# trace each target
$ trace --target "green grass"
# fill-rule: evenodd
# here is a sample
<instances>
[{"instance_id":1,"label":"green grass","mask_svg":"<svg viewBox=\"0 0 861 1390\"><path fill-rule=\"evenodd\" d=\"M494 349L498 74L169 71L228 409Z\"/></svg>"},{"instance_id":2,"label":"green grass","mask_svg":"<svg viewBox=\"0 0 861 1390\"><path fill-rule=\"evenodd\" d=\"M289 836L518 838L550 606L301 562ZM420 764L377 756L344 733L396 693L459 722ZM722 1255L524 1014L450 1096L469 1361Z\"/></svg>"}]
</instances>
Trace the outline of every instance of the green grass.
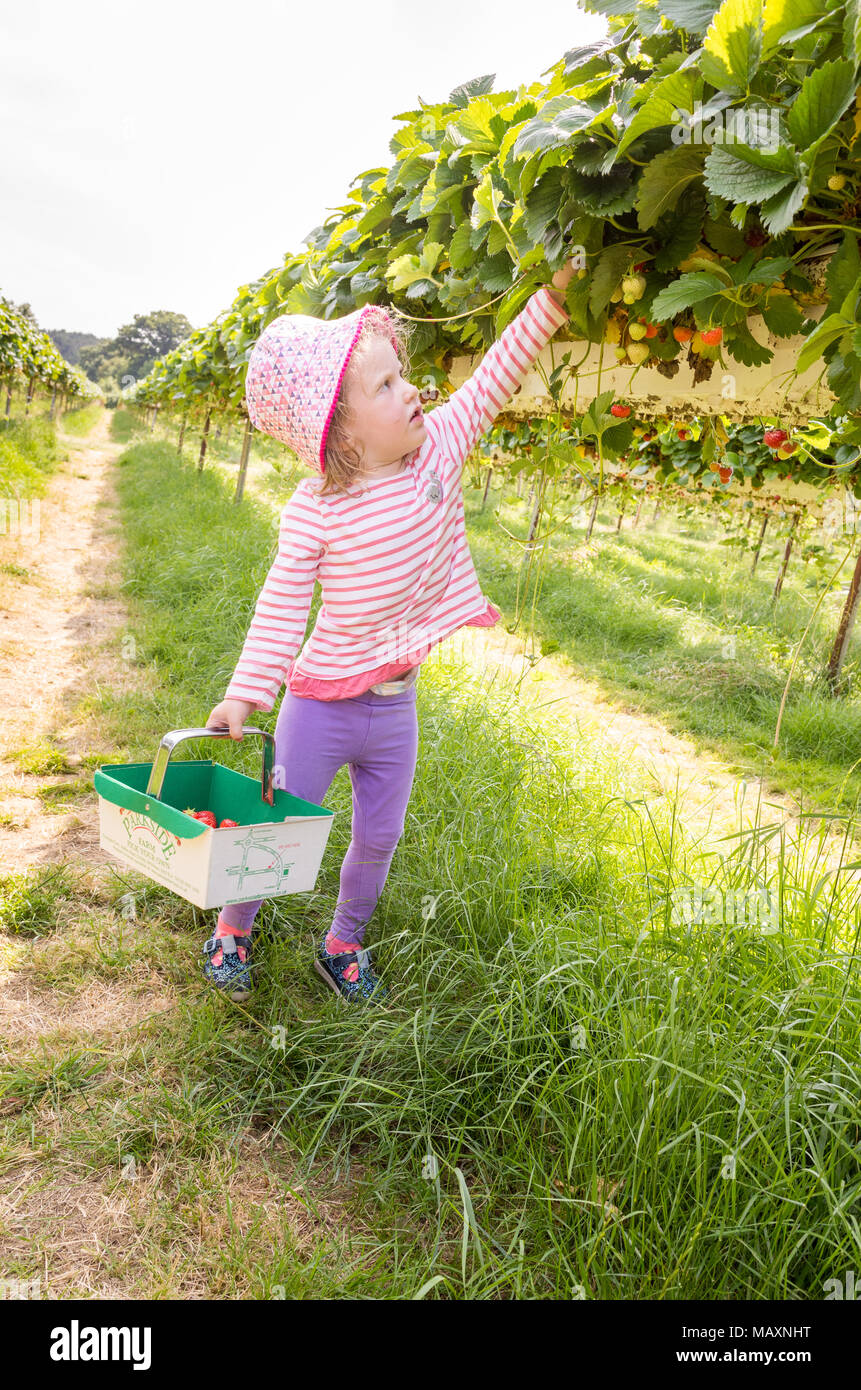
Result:
<instances>
[{"instance_id":1,"label":"green grass","mask_svg":"<svg viewBox=\"0 0 861 1390\"><path fill-rule=\"evenodd\" d=\"M74 771L63 750L45 736L34 743L28 744L10 752L8 756L13 759L18 771L30 774L45 775Z\"/></svg>"},{"instance_id":2,"label":"green grass","mask_svg":"<svg viewBox=\"0 0 861 1390\"><path fill-rule=\"evenodd\" d=\"M28 871L0 877L0 931L26 936L46 936L56 929L58 908L73 893L74 883L65 865L37 866Z\"/></svg>"},{"instance_id":3,"label":"green grass","mask_svg":"<svg viewBox=\"0 0 861 1390\"><path fill-rule=\"evenodd\" d=\"M803 646L784 713L778 751L772 751L777 716L791 661L817 598L822 579L795 554L777 607L770 604L784 540L765 545L755 577L750 577L750 557L722 544L722 527L676 520L652 530L647 522L616 534L610 512L594 532L592 550L582 548L583 527L566 525L548 538L546 564L534 617L537 650L563 653L577 671L643 712L660 717L673 731L691 735L700 748L714 751L747 776L765 774L769 786L802 795L808 807L853 809L861 792L861 649L853 639L844 667L851 691L845 698L832 699L821 676L835 633L843 595L826 598ZM527 535L529 507L508 489L495 491L482 514L479 491L466 489L468 538L482 587L503 611L506 626L514 622L522 549L501 530L499 522L521 540ZM532 575L520 581L520 599L530 623L538 563L534 559Z\"/></svg>"},{"instance_id":4,"label":"green grass","mask_svg":"<svg viewBox=\"0 0 861 1390\"><path fill-rule=\"evenodd\" d=\"M351 1010L329 995L311 973L309 937L331 922L350 822L350 779L342 768L324 800L337 813L315 892L266 902L257 921L258 990L242 1008L205 994L198 981L198 952L211 917L119 866L97 902L83 897L79 925L32 944L28 966L58 990L160 980L177 1004L96 1045L52 1035L8 1060L7 1153L26 1156L50 1131L51 1163L116 1180L131 1159L158 1182L125 1246L145 1250L138 1267L118 1266L138 1296L176 1297L189 1285L212 1297L493 1298L821 1299L825 1280L860 1266L857 1101L859 1090L858 888L851 874L831 874L787 845L767 863L756 835L709 854L693 848L679 823L599 741L568 746L565 727L447 659L427 661L418 687L420 750L405 832L367 938L394 996L387 1010ZM251 499L231 508L230 487L215 471L199 477L163 442L128 449L118 472L127 546L125 594L151 697L92 692L93 725L130 758L150 759L165 730L204 722L231 674L277 540L276 513ZM237 1199L215 1235L202 1235L203 1212L222 1211L221 1193L251 1134L282 1167L284 1212L298 1196L315 1223L304 1245L252 1199ZM670 617L619 609L629 651L678 640ZM718 898L720 909L691 922L672 905L695 890ZM260 750L220 743L214 756L257 776ZM143 930L129 945L119 903L130 892ZM336 1184L349 1186L327 1223L315 1220ZM768 919L751 920L764 895ZM50 928L49 907L33 916Z\"/></svg>"},{"instance_id":5,"label":"green grass","mask_svg":"<svg viewBox=\"0 0 861 1390\"><path fill-rule=\"evenodd\" d=\"M118 408L111 413L110 432L113 440L122 443L128 443L135 436L142 435L143 431L134 412L128 409Z\"/></svg>"},{"instance_id":6,"label":"green grass","mask_svg":"<svg viewBox=\"0 0 861 1390\"><path fill-rule=\"evenodd\" d=\"M59 463L60 455L54 427L48 419L38 418L14 421L6 425L0 425L0 497L24 499L43 496L47 490L48 479Z\"/></svg>"},{"instance_id":7,"label":"green grass","mask_svg":"<svg viewBox=\"0 0 861 1390\"><path fill-rule=\"evenodd\" d=\"M85 437L95 428L105 408L97 400L84 406L65 412L62 417L62 429L77 436Z\"/></svg>"}]
</instances>

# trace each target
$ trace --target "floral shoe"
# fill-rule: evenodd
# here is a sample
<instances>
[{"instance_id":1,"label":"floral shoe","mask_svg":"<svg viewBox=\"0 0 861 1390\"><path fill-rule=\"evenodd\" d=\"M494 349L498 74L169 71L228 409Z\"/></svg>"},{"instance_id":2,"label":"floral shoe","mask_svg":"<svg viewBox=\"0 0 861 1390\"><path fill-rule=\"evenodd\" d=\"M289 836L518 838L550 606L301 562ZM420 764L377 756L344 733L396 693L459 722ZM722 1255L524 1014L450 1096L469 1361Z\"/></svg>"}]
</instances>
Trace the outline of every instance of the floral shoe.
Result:
<instances>
[{"instance_id":1,"label":"floral shoe","mask_svg":"<svg viewBox=\"0 0 861 1390\"><path fill-rule=\"evenodd\" d=\"M374 970L368 949L331 955L325 946L327 933L319 941L314 941L315 951L314 969L339 996L350 1002L369 1001L382 1002L388 997L388 991Z\"/></svg>"},{"instance_id":2,"label":"floral shoe","mask_svg":"<svg viewBox=\"0 0 861 1390\"><path fill-rule=\"evenodd\" d=\"M207 958L203 966L204 977L235 1002L243 1002L253 989L250 971L251 961L251 945L250 936L222 935L218 937L213 935L204 944L203 953Z\"/></svg>"}]
</instances>

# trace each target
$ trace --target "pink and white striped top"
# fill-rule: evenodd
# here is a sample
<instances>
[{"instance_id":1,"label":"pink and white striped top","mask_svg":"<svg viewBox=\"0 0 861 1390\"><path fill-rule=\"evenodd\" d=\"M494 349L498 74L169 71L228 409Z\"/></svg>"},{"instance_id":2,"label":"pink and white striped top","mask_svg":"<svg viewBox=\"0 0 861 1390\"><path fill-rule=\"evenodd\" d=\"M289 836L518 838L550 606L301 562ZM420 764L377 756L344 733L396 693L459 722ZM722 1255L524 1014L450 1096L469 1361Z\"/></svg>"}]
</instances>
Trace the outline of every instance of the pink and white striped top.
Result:
<instances>
[{"instance_id":1,"label":"pink and white striped top","mask_svg":"<svg viewBox=\"0 0 861 1390\"><path fill-rule=\"evenodd\" d=\"M479 438L490 426L543 348L570 316L546 286L537 290L490 348L469 380L442 404L425 415L427 437L396 475L351 485L345 493L319 496L322 478L303 479L281 512L278 551L258 598L244 646L225 696L251 702L259 711L270 712L284 682L294 694L324 700L348 698L420 664L432 647L461 626L491 626L502 616L481 592L466 539L461 477L462 465ZM316 579L321 583L322 601L313 631L296 659L307 623Z\"/></svg>"}]
</instances>

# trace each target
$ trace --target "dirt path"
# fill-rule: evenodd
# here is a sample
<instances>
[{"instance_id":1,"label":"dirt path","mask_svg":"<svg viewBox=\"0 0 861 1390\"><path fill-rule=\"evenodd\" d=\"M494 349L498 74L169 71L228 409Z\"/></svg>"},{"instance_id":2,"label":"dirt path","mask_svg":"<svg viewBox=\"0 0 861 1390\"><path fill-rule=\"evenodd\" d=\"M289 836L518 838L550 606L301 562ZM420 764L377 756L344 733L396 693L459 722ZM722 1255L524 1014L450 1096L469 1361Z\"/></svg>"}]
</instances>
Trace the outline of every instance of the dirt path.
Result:
<instances>
[{"instance_id":1,"label":"dirt path","mask_svg":"<svg viewBox=\"0 0 861 1390\"><path fill-rule=\"evenodd\" d=\"M109 440L107 411L86 439L60 434L60 442L70 455L50 481L48 495L40 500L36 533L0 537L0 638L3 660L0 670L0 699L4 713L0 736L0 873L42 862L56 862L71 853L86 854L99 844L96 795L67 811L46 809L46 801L62 807L62 793L40 797L36 790L64 786L70 793L92 779L92 730L73 711L82 697L103 687L126 688L135 681L135 670L121 661L112 640L126 622L123 606L107 591L121 579L116 540L110 523L116 499L110 477L112 465L122 447Z\"/></svg>"},{"instance_id":2,"label":"dirt path","mask_svg":"<svg viewBox=\"0 0 861 1390\"><path fill-rule=\"evenodd\" d=\"M92 783L93 767L113 759L81 699L106 688L127 691L146 676L121 658L128 617L115 588L121 578L118 508L112 468L123 447L110 439L107 411L87 438L59 435L67 459L52 477L39 509L37 534L0 535L0 694L4 711L0 738L0 876L43 865L68 865L80 892L59 905L55 931L33 935L0 932L0 1061L9 1076L42 1056L97 1052L145 1108L150 1092L173 1085L170 1056L150 1074L137 1075L137 1025L174 1012L184 991L143 958L130 962L112 978L88 967L95 940L110 952L130 929L104 888L112 869L99 845L98 802ZM241 1158L234 1169L221 1154L203 1164L158 1154L148 1164L90 1165L86 1147L65 1142L75 1125L75 1099L57 1107L50 1092L27 1113L39 1136L50 1136L47 1157L18 1130L0 1146L0 1283L5 1270L42 1283L39 1297L227 1297L218 1278L218 1253L237 1232L229 1230L223 1194L232 1196L242 1231L254 1220L267 1251L289 1244L312 1258L321 1242L338 1245L347 1189L334 1180L320 1194L298 1190L292 1157L282 1139L252 1130L237 1137ZM155 1217L166 1183L200 1194L188 1221L183 1260L163 1252L175 1239L176 1214ZM0 1117L14 1117L21 1104L15 1082L0 1093ZM61 798L64 789L75 793L73 809L49 810L45 802Z\"/></svg>"}]
</instances>

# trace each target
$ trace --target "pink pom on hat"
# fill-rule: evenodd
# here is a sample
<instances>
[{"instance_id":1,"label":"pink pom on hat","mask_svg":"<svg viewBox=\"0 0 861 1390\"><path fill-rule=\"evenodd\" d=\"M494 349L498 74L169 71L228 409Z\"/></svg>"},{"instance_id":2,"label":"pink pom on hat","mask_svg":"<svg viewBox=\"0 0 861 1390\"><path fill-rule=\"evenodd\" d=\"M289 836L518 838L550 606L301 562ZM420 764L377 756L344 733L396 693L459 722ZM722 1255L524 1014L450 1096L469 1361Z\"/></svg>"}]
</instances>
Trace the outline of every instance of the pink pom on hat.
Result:
<instances>
[{"instance_id":1,"label":"pink pom on hat","mask_svg":"<svg viewBox=\"0 0 861 1390\"><path fill-rule=\"evenodd\" d=\"M285 314L273 320L258 338L249 360L245 390L248 415L256 428L285 444L320 475L324 474L326 440L343 378L364 321L372 321L389 330L393 345L397 349L390 315L384 307L370 304L337 319L323 320L300 314Z\"/></svg>"}]
</instances>

